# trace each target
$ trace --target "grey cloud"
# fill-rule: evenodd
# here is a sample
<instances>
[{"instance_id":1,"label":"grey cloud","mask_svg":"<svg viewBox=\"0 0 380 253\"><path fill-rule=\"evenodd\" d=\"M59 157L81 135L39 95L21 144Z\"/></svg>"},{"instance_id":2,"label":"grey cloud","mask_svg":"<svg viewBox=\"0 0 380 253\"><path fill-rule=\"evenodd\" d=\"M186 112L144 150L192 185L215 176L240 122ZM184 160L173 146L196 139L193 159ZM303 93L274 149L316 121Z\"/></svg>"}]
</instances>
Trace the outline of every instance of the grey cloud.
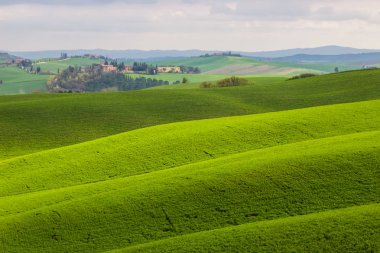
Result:
<instances>
[{"instance_id":1,"label":"grey cloud","mask_svg":"<svg viewBox=\"0 0 380 253\"><path fill-rule=\"evenodd\" d=\"M26 4L31 5L35 4L48 5L103 5L116 3L133 4L151 4L156 3L159 1L157 0L0 0L0 5L9 5Z\"/></svg>"},{"instance_id":2,"label":"grey cloud","mask_svg":"<svg viewBox=\"0 0 380 253\"><path fill-rule=\"evenodd\" d=\"M227 1L223 1L212 4L211 12L217 14L223 14L241 17L242 18L267 19L275 19L279 20L288 19L292 20L300 17L304 17L310 14L311 10L310 2L306 1L293 0L285 1L268 0L266 1L255 0L251 1L236 1L236 10L226 7Z\"/></svg>"},{"instance_id":3,"label":"grey cloud","mask_svg":"<svg viewBox=\"0 0 380 253\"><path fill-rule=\"evenodd\" d=\"M141 48L145 47L186 49L192 47L221 49L260 50L278 47L301 47L325 44L336 44L342 41L347 41L347 45L356 41L357 45L368 43L374 44L380 40L380 27L372 20L380 20L379 9L380 3L375 0L362 0L361 4L353 0L189 0L72 0L0 0L0 32L1 36L0 47L10 49L40 48L77 47ZM24 42L27 33L28 43ZM306 36L297 36L300 32Z\"/></svg>"}]
</instances>

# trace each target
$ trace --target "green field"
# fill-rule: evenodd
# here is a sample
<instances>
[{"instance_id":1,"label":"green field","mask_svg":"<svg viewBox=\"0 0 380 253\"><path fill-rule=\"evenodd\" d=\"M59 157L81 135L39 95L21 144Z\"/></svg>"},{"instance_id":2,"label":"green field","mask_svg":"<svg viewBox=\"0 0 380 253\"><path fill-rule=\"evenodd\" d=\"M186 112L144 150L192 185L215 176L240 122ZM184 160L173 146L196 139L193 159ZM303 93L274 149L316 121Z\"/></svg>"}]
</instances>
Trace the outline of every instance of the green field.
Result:
<instances>
[{"instance_id":1,"label":"green field","mask_svg":"<svg viewBox=\"0 0 380 253\"><path fill-rule=\"evenodd\" d=\"M48 75L40 75L30 74L25 71L15 67L0 67L0 80L3 80L3 84L0 84L0 95L11 94L22 94L36 92L42 92L46 91L45 85L49 77Z\"/></svg>"},{"instance_id":2,"label":"green field","mask_svg":"<svg viewBox=\"0 0 380 253\"><path fill-rule=\"evenodd\" d=\"M350 70L353 68L344 65L318 64L304 64L285 62L277 62L256 60L256 59L245 57L221 56L215 56L213 57L196 57L156 61L148 62L154 65L165 66L165 65L174 66L184 65L185 66L199 67L203 73L210 74L228 74L251 75L273 75L288 76L307 72L314 73L318 73L325 72L323 73L333 72L334 68L338 66L340 70Z\"/></svg>"},{"instance_id":3,"label":"green field","mask_svg":"<svg viewBox=\"0 0 380 253\"><path fill-rule=\"evenodd\" d=\"M288 81L272 84L266 83L245 87L206 89L145 90L120 93L52 94L37 94L21 96L0 96L0 118L8 121L0 121L0 134L2 141L0 145L0 159L7 158L86 141L144 127L172 122L219 117L251 114L293 109L323 105L376 99L380 98L379 77L380 70L370 70L328 75L300 80Z\"/></svg>"},{"instance_id":4,"label":"green field","mask_svg":"<svg viewBox=\"0 0 380 253\"><path fill-rule=\"evenodd\" d=\"M199 89L198 81L193 79L191 84L168 85L155 89L114 93L55 94L35 94L0 97L0 252L379 252L380 216L380 70L365 70L318 76L310 78L287 81L282 77L248 77L255 84L242 87ZM160 78L174 78L177 74L162 74Z\"/></svg>"},{"instance_id":5,"label":"green field","mask_svg":"<svg viewBox=\"0 0 380 253\"><path fill-rule=\"evenodd\" d=\"M153 78L168 81L172 83L186 78L191 85L183 86L176 86L156 87L156 89L188 88L198 88L200 83L206 81L215 81L235 75L251 79L256 82L273 84L275 82L284 80L287 77L306 72L320 74L327 71L331 66L320 65L322 66L307 65L303 66L299 64L268 62L257 61L251 58L241 57L226 57L199 57L169 60L154 62L149 62L150 64L167 65L183 65L187 66L200 67L203 73L201 74L183 74L163 73L154 76L150 75L130 74L133 77L143 76L147 78ZM0 95L9 94L21 94L46 91L45 85L50 75L33 75L14 67L4 67L0 69L0 80L5 80L6 84L0 85ZM101 59L78 58L56 59L42 59L33 64L35 69L38 65L41 69L42 73L48 73L55 74L71 66L87 66L102 63ZM344 65L340 69L345 70ZM127 64L132 64L132 62L127 62Z\"/></svg>"},{"instance_id":6,"label":"green field","mask_svg":"<svg viewBox=\"0 0 380 253\"><path fill-rule=\"evenodd\" d=\"M0 80L3 80L3 84L0 84L0 95L19 94L26 94L35 93L46 92L46 84L51 75L41 75L31 74L14 66L7 67L3 66L2 68L0 65ZM71 66L85 66L90 65L94 63L99 63L102 61L98 59L76 58L69 58L64 60L50 59L42 60L34 64L34 68L40 65L42 73L49 72L53 74L57 74L58 69L63 70Z\"/></svg>"},{"instance_id":7,"label":"green field","mask_svg":"<svg viewBox=\"0 0 380 253\"><path fill-rule=\"evenodd\" d=\"M350 208L334 211L330 211L298 217L294 217L248 224L204 232L197 233L185 236L180 236L168 239L109 252L188 252L210 252L210 250L217 252L320 252L350 252L354 249L358 252L375 252L379 245L375 243L379 239L377 235L370 233L377 228L375 227L378 222L378 215L380 211L378 203L372 205ZM363 224L374 224L371 226L363 226ZM377 223L373 223L374 219Z\"/></svg>"},{"instance_id":8,"label":"green field","mask_svg":"<svg viewBox=\"0 0 380 253\"><path fill-rule=\"evenodd\" d=\"M129 76L134 77L143 77L168 81L172 84L174 82L178 81L182 82L183 77L184 78L188 79L189 84L190 83L199 83L205 81L215 81L228 77L230 77L230 75L223 75L203 74L189 74L169 73L161 73L157 75L150 75L132 74L128 74Z\"/></svg>"},{"instance_id":9,"label":"green field","mask_svg":"<svg viewBox=\"0 0 380 253\"><path fill-rule=\"evenodd\" d=\"M134 77L142 77L162 80L169 81L170 85L160 86L154 87L154 89L162 89L183 88L187 89L192 88L199 88L199 84L203 82L212 82L231 77L231 75L225 74L190 74L168 73L161 73L157 75L154 75L128 74L129 76ZM255 83L260 84L271 84L283 81L287 78L283 77L267 76L239 75L239 77L245 78L250 80ZM187 79L188 85L176 84L172 84L177 81L182 82L183 78Z\"/></svg>"},{"instance_id":10,"label":"green field","mask_svg":"<svg viewBox=\"0 0 380 253\"><path fill-rule=\"evenodd\" d=\"M93 64L99 64L103 62L103 60L99 59L79 58L69 58L65 59L47 59L38 61L35 65L36 66L40 66L42 71L45 71L43 72L49 71L54 74L57 74L58 70L62 71L70 66L89 66Z\"/></svg>"}]
</instances>

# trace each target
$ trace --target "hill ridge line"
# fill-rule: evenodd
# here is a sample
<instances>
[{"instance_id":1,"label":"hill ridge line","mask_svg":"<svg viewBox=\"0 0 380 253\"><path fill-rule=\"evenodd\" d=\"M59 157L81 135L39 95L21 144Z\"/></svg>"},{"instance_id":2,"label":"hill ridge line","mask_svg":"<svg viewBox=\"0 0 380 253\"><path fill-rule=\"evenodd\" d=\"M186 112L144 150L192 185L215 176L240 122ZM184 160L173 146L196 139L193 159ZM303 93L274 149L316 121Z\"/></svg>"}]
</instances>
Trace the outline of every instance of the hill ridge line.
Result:
<instances>
[{"instance_id":1,"label":"hill ridge line","mask_svg":"<svg viewBox=\"0 0 380 253\"><path fill-rule=\"evenodd\" d=\"M211 118L190 120L173 122L155 125L149 126L144 127L118 133L98 138L91 140L60 147L49 149L43 150L36 152L19 156L14 157L2 160L0 160L0 164L10 162L16 160L22 159L34 155L46 153L59 150L87 144L94 142L100 141L105 139L112 138L126 134L146 130L152 128L167 126L178 124L185 124L193 122L209 121L221 119L235 118L252 116L252 117L256 116L259 117L274 114L278 114L288 112L292 112L311 109L314 108L323 108L348 105L349 104L356 104L365 103L373 101L380 101L380 99L374 99L372 100L368 100L352 102L332 104L328 105L322 105L309 107L299 108L289 110L275 111L271 111L262 113L248 114L229 116Z\"/></svg>"},{"instance_id":2,"label":"hill ridge line","mask_svg":"<svg viewBox=\"0 0 380 253\"><path fill-rule=\"evenodd\" d=\"M158 242L163 242L174 239L186 237L190 237L196 235L215 232L219 232L227 231L231 229L236 229L247 226L251 226L265 224L277 223L285 220L286 221L298 220L304 218L313 218L324 214L333 216L334 213L346 212L352 210L359 209L363 209L367 207L371 207L380 208L380 203L376 202L377 203L373 203L361 205L356 205L348 207L341 208L331 209L324 211L315 212L311 213L285 217L278 218L271 220L267 220L252 222L247 222L242 224L229 226L207 230L191 233L179 235L174 236L148 242L137 244L130 246L122 248L117 248L105 251L102 251L102 253L115 253L121 250L126 250L135 248L140 246L147 245L155 244Z\"/></svg>"},{"instance_id":3,"label":"hill ridge line","mask_svg":"<svg viewBox=\"0 0 380 253\"><path fill-rule=\"evenodd\" d=\"M184 168L194 165L200 165L204 163L212 163L219 160L226 160L246 154L284 147L288 146L297 145L304 143L310 143L315 142L317 143L321 140L328 140L339 139L342 137L353 137L363 135L363 136L380 134L380 130L378 131L369 131L344 135L322 138L292 143L259 149L229 155L221 157L203 161L187 164L165 169L154 171L147 173L140 174L123 177L112 179L86 183L65 187L44 190L25 193L11 195L1 196L0 201L9 198L11 199L15 197L24 197L30 195L38 195L44 193L52 193L56 191L64 191L77 188L82 188L98 184L109 184L113 182L118 181L131 180L135 178L150 176L153 174L167 173L173 170L177 170L186 167ZM111 190L98 192L81 197L62 201L25 211L17 213L9 214L0 216L0 220L35 211L76 201L80 201L104 194L107 194L112 192L116 192L128 187L128 185L124 187L120 187ZM297 157L298 153L292 156Z\"/></svg>"}]
</instances>

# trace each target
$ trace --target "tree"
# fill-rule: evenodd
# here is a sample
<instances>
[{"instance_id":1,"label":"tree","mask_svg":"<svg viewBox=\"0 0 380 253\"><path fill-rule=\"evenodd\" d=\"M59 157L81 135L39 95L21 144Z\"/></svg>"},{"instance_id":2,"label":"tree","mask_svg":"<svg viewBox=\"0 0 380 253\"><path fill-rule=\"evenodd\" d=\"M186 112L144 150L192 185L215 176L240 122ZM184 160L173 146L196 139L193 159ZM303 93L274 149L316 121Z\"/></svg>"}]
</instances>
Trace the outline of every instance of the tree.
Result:
<instances>
[{"instance_id":1,"label":"tree","mask_svg":"<svg viewBox=\"0 0 380 253\"><path fill-rule=\"evenodd\" d=\"M117 61L111 61L111 63L110 64L115 67L118 67L118 65Z\"/></svg>"},{"instance_id":2,"label":"tree","mask_svg":"<svg viewBox=\"0 0 380 253\"><path fill-rule=\"evenodd\" d=\"M3 84L3 80L0 80L0 85Z\"/></svg>"},{"instance_id":3,"label":"tree","mask_svg":"<svg viewBox=\"0 0 380 253\"><path fill-rule=\"evenodd\" d=\"M123 61L122 63L121 63L117 65L118 71L123 71L125 69L125 65Z\"/></svg>"},{"instance_id":4,"label":"tree","mask_svg":"<svg viewBox=\"0 0 380 253\"><path fill-rule=\"evenodd\" d=\"M336 74L337 73L339 72L339 68L337 67L336 66L334 70Z\"/></svg>"},{"instance_id":5,"label":"tree","mask_svg":"<svg viewBox=\"0 0 380 253\"><path fill-rule=\"evenodd\" d=\"M41 71L41 67L39 66L38 67L37 65L36 72L38 75Z\"/></svg>"},{"instance_id":6,"label":"tree","mask_svg":"<svg viewBox=\"0 0 380 253\"><path fill-rule=\"evenodd\" d=\"M184 77L182 80L182 82L183 84L188 83L188 79Z\"/></svg>"}]
</instances>

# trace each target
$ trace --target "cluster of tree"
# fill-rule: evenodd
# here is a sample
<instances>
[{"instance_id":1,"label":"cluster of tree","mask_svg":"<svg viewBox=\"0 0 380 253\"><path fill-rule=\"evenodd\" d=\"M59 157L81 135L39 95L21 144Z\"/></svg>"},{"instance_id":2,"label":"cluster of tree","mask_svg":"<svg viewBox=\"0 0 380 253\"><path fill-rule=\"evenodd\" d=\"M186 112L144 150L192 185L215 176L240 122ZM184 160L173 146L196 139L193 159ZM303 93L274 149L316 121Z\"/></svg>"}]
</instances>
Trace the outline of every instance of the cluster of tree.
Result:
<instances>
[{"instance_id":1,"label":"cluster of tree","mask_svg":"<svg viewBox=\"0 0 380 253\"><path fill-rule=\"evenodd\" d=\"M115 60L111 60L109 63L107 59L106 59L104 64L107 65L111 65L117 68L118 71L123 71L125 68L125 63L123 62L117 63L119 62Z\"/></svg>"},{"instance_id":2,"label":"cluster of tree","mask_svg":"<svg viewBox=\"0 0 380 253\"><path fill-rule=\"evenodd\" d=\"M135 72L140 73L145 73L150 75L154 75L158 73L157 70L157 66L155 67L152 65L148 65L147 63L143 62L134 62L132 66L132 70Z\"/></svg>"},{"instance_id":3,"label":"cluster of tree","mask_svg":"<svg viewBox=\"0 0 380 253\"><path fill-rule=\"evenodd\" d=\"M18 67L23 69L32 67L32 61L28 59L24 59L17 64Z\"/></svg>"},{"instance_id":4,"label":"cluster of tree","mask_svg":"<svg viewBox=\"0 0 380 253\"><path fill-rule=\"evenodd\" d=\"M101 55L85 54L82 56L71 56L74 58L80 58L95 59L101 59L106 60L106 57Z\"/></svg>"},{"instance_id":5,"label":"cluster of tree","mask_svg":"<svg viewBox=\"0 0 380 253\"><path fill-rule=\"evenodd\" d=\"M138 72L146 72L148 68L148 64L144 62L134 62L132 68L133 71Z\"/></svg>"},{"instance_id":6,"label":"cluster of tree","mask_svg":"<svg viewBox=\"0 0 380 253\"><path fill-rule=\"evenodd\" d=\"M303 74L299 74L301 75L294 76L286 80L293 80L307 78L317 76L316 74L310 73L305 73Z\"/></svg>"},{"instance_id":7,"label":"cluster of tree","mask_svg":"<svg viewBox=\"0 0 380 253\"><path fill-rule=\"evenodd\" d=\"M73 67L71 66L63 71L48 82L47 87L49 91L54 92L93 92L105 90L109 88L113 88L119 91L134 90L147 88L169 84L169 82L150 78L140 77L135 78L119 73L104 73L98 66L94 65L88 68Z\"/></svg>"},{"instance_id":8,"label":"cluster of tree","mask_svg":"<svg viewBox=\"0 0 380 253\"><path fill-rule=\"evenodd\" d=\"M211 54L207 53L203 55L199 56L202 57L206 57L221 56L227 56L242 57L242 55L241 54L233 53L230 51L228 52L223 52L213 53Z\"/></svg>"},{"instance_id":9,"label":"cluster of tree","mask_svg":"<svg viewBox=\"0 0 380 253\"><path fill-rule=\"evenodd\" d=\"M97 80L93 80L87 83L85 91L92 91L92 92L104 90L108 88L117 88L118 91L122 91L135 90L149 88L163 85L167 85L170 83L167 81L143 77L138 77L134 78L120 73L106 73L101 75L101 77Z\"/></svg>"},{"instance_id":10,"label":"cluster of tree","mask_svg":"<svg viewBox=\"0 0 380 253\"><path fill-rule=\"evenodd\" d=\"M189 80L185 77L181 79L183 80L181 81L182 80L177 80L172 83L174 84L182 84L180 83L184 84L189 83Z\"/></svg>"},{"instance_id":11,"label":"cluster of tree","mask_svg":"<svg viewBox=\"0 0 380 253\"><path fill-rule=\"evenodd\" d=\"M61 59L65 59L68 58L68 54L64 52L61 52L61 56L60 57Z\"/></svg>"},{"instance_id":12,"label":"cluster of tree","mask_svg":"<svg viewBox=\"0 0 380 253\"><path fill-rule=\"evenodd\" d=\"M251 84L253 83L244 78L241 78L233 76L232 77L223 79L216 82L205 82L201 83L200 87L203 88L208 88L225 87L242 86Z\"/></svg>"},{"instance_id":13,"label":"cluster of tree","mask_svg":"<svg viewBox=\"0 0 380 253\"><path fill-rule=\"evenodd\" d=\"M182 66L181 64L180 68L182 73L193 74L197 74L201 73L201 71L198 67L186 66Z\"/></svg>"}]
</instances>

